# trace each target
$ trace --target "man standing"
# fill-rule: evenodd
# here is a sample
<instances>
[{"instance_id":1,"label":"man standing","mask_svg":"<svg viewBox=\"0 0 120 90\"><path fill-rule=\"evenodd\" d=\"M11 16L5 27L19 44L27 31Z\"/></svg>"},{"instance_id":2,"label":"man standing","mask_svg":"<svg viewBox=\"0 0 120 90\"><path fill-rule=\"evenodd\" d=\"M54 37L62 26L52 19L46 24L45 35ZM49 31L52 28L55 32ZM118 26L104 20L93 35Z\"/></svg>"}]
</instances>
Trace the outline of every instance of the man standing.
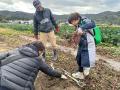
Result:
<instances>
[{"instance_id":1,"label":"man standing","mask_svg":"<svg viewBox=\"0 0 120 90\"><path fill-rule=\"evenodd\" d=\"M53 50L53 60L57 60L58 57L56 47L56 38L54 33L54 26L56 30L55 31L58 32L59 32L59 28L58 25L57 25L52 13L50 9L42 7L41 2L38 0L34 0L33 3L33 5L36 9L36 11L34 15L34 36L37 41L40 37L40 41L42 41L45 46L46 44L47 40L48 41L51 43ZM45 51L43 55L44 61L45 59ZM40 31L40 36L38 36L39 34Z\"/></svg>"}]
</instances>

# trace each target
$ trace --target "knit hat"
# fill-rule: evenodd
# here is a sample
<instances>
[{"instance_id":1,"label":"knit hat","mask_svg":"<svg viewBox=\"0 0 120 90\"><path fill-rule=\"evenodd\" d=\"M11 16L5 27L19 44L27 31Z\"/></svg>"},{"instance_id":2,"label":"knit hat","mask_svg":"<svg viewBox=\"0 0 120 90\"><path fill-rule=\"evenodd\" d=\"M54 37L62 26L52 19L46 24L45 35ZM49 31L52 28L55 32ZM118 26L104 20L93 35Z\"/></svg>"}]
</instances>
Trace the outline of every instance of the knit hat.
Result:
<instances>
[{"instance_id":1,"label":"knit hat","mask_svg":"<svg viewBox=\"0 0 120 90\"><path fill-rule=\"evenodd\" d=\"M41 2L38 0L34 0L33 2L33 6L37 9L40 4L41 6Z\"/></svg>"}]
</instances>

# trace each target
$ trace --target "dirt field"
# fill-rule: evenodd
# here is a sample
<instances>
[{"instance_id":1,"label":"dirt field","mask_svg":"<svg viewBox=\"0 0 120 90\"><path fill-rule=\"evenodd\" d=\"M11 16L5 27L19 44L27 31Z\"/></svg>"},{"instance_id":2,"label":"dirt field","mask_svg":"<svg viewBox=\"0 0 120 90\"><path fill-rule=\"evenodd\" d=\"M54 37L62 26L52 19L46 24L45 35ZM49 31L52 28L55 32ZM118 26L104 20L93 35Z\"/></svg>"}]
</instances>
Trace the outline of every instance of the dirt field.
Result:
<instances>
[{"instance_id":1,"label":"dirt field","mask_svg":"<svg viewBox=\"0 0 120 90\"><path fill-rule=\"evenodd\" d=\"M92 69L90 74L84 81L86 84L86 86L82 87L78 87L76 83L73 81L69 79L70 80L63 80L49 77L44 74L40 72L40 74L39 74L37 79L36 80L35 87L36 85L36 90L120 90L120 73L108 68L108 67L105 66L105 62L101 60L96 62L96 67ZM63 68L72 73L76 71L77 69L77 65L75 59L75 58L68 54L62 53L64 52L59 52L59 58L58 62L55 62L55 67L60 68L62 67ZM46 62L50 63L51 61L50 62L50 53L48 53L48 58L49 60Z\"/></svg>"},{"instance_id":2,"label":"dirt field","mask_svg":"<svg viewBox=\"0 0 120 90\"><path fill-rule=\"evenodd\" d=\"M35 83L35 86L36 90L120 90L120 72L118 72L108 68L105 64L108 64L103 61L104 60L100 60L96 62L96 67L92 68L92 69L89 76L82 82L85 82L86 84L86 86L82 87L78 87L75 82L69 79L68 80L64 80L50 77L46 75L41 72L39 73ZM74 56L59 51L59 58L57 62L54 62L55 67L57 68L61 68L61 67L68 71L72 73L76 71L77 69L77 65ZM24 40L20 39L17 39L20 37L15 38L14 36L9 37L9 38L0 36L0 50L5 51L11 49L11 45L12 47L12 48L23 45L23 44L28 43ZM51 60L51 50L48 50L47 53L47 63L50 64Z\"/></svg>"}]
</instances>

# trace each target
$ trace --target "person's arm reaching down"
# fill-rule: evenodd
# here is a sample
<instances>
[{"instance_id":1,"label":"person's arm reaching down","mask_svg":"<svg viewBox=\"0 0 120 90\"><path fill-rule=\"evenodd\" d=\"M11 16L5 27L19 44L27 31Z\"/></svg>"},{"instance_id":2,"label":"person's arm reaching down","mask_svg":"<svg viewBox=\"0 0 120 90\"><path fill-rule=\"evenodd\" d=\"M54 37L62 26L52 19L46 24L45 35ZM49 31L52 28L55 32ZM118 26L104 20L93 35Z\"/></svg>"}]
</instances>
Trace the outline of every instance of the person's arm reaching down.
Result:
<instances>
[{"instance_id":1,"label":"person's arm reaching down","mask_svg":"<svg viewBox=\"0 0 120 90\"><path fill-rule=\"evenodd\" d=\"M62 74L61 74L58 72L54 70L45 63L44 61L40 60L40 64L39 69L44 73L50 76L54 77L61 78Z\"/></svg>"},{"instance_id":2,"label":"person's arm reaching down","mask_svg":"<svg viewBox=\"0 0 120 90\"><path fill-rule=\"evenodd\" d=\"M50 18L53 25L55 26L56 32L59 32L60 31L59 27L56 22L55 18L50 10Z\"/></svg>"}]
</instances>

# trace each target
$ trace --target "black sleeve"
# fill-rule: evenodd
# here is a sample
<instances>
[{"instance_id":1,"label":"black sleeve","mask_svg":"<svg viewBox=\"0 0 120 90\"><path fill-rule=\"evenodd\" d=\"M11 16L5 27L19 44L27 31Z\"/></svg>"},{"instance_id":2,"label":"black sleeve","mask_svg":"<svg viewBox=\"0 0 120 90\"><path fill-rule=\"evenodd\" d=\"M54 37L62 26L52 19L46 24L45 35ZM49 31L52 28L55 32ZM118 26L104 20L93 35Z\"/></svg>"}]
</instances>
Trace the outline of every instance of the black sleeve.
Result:
<instances>
[{"instance_id":1,"label":"black sleeve","mask_svg":"<svg viewBox=\"0 0 120 90\"><path fill-rule=\"evenodd\" d=\"M17 53L18 49L19 48L16 48L7 52L0 53L0 60L2 60L14 53Z\"/></svg>"},{"instance_id":2,"label":"black sleeve","mask_svg":"<svg viewBox=\"0 0 120 90\"><path fill-rule=\"evenodd\" d=\"M34 27L33 31L34 35L38 35L38 22L36 18L36 15L34 15L33 22Z\"/></svg>"},{"instance_id":3,"label":"black sleeve","mask_svg":"<svg viewBox=\"0 0 120 90\"><path fill-rule=\"evenodd\" d=\"M58 26L54 17L51 11L52 10L48 10L50 11L50 19L52 23L55 27L56 29Z\"/></svg>"},{"instance_id":4,"label":"black sleeve","mask_svg":"<svg viewBox=\"0 0 120 90\"><path fill-rule=\"evenodd\" d=\"M40 60L40 65L39 70L40 70L44 73L50 76L60 78L61 77L61 73L58 72L54 70L45 63L44 61Z\"/></svg>"},{"instance_id":5,"label":"black sleeve","mask_svg":"<svg viewBox=\"0 0 120 90\"><path fill-rule=\"evenodd\" d=\"M2 66L2 62L5 58L9 56L9 53L7 52L5 53L0 53L0 68Z\"/></svg>"},{"instance_id":6,"label":"black sleeve","mask_svg":"<svg viewBox=\"0 0 120 90\"><path fill-rule=\"evenodd\" d=\"M4 59L9 56L9 53L7 52L5 53L0 53L0 61Z\"/></svg>"}]
</instances>

